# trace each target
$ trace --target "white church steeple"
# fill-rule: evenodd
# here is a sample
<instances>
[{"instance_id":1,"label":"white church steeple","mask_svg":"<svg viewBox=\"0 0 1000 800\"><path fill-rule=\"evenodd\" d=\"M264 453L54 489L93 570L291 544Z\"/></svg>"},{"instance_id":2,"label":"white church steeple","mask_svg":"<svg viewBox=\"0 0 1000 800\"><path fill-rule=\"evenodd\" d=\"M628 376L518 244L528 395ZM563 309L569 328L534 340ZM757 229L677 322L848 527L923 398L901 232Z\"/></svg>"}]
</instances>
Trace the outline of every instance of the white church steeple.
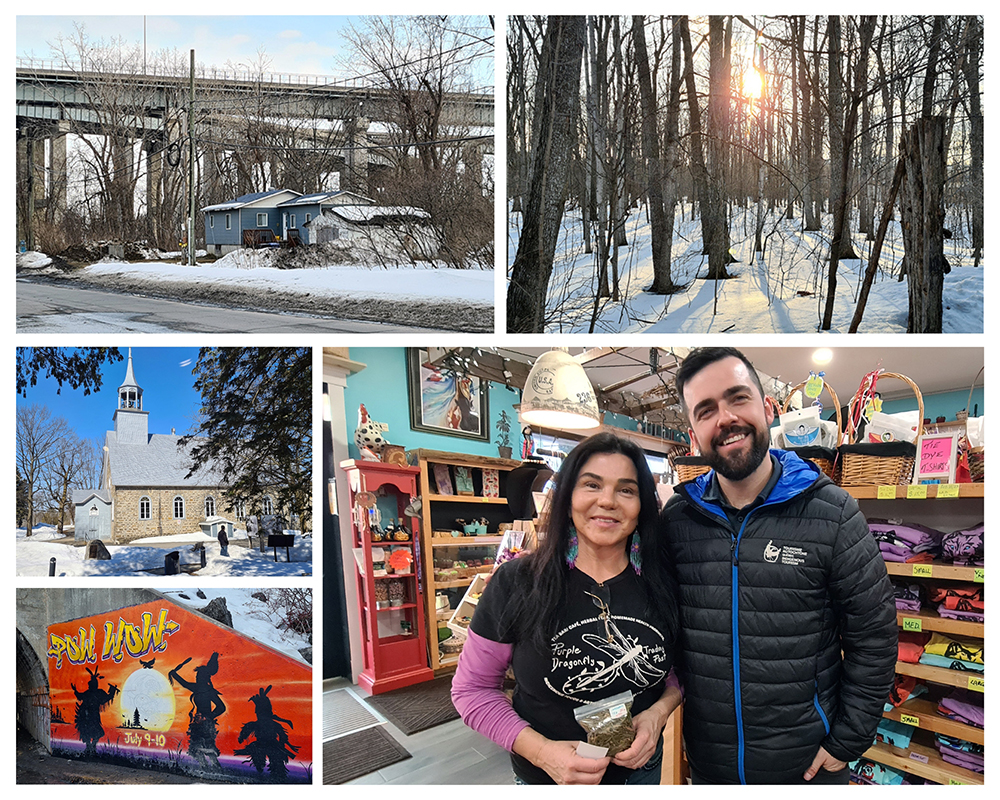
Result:
<instances>
[{"instance_id":1,"label":"white church steeple","mask_svg":"<svg viewBox=\"0 0 1000 800\"><path fill-rule=\"evenodd\" d=\"M134 377L131 347L129 351L126 375L123 382L118 389L118 397L117 406L114 416L115 430L117 441L124 444L146 444L148 440L148 413L142 409L142 397L143 391Z\"/></svg>"}]
</instances>

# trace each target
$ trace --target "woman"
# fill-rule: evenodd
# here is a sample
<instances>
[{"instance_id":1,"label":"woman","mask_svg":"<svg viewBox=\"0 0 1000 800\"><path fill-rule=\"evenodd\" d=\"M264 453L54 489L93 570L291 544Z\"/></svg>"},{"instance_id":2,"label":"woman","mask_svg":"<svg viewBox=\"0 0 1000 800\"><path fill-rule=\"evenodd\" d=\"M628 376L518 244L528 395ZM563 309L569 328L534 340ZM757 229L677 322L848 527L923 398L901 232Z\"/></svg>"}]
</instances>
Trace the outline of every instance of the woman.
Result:
<instances>
[{"instance_id":1,"label":"woman","mask_svg":"<svg viewBox=\"0 0 1000 800\"><path fill-rule=\"evenodd\" d=\"M541 527L541 544L536 551L502 566L492 578L478 604L452 686L452 698L465 723L510 751L516 783L659 783L663 726L682 698L674 679L666 680L672 666L677 619L674 578L655 540L658 510L654 482L642 450L632 442L604 432L582 441L568 456L558 474L549 512ZM631 746L613 758L585 758L576 754L577 742L586 741L585 731L575 722L574 709L628 690L634 694L632 713L636 737ZM500 688L508 665L513 666L516 684L512 706Z\"/></svg>"}]
</instances>

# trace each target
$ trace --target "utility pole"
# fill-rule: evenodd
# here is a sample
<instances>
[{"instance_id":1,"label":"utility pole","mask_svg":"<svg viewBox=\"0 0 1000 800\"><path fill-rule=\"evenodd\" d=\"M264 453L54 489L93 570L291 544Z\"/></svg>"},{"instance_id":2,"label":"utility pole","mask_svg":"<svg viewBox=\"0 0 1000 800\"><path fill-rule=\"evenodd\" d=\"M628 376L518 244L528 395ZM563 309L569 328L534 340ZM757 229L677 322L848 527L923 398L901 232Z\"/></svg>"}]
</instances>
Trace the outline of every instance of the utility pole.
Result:
<instances>
[{"instance_id":1,"label":"utility pole","mask_svg":"<svg viewBox=\"0 0 1000 800\"><path fill-rule=\"evenodd\" d=\"M188 132L189 136L189 178L188 182L189 192L188 243L188 265L195 266L195 200L196 196L195 183L195 157L194 134L194 87L195 65L195 52L192 48L190 52L190 76Z\"/></svg>"}]
</instances>

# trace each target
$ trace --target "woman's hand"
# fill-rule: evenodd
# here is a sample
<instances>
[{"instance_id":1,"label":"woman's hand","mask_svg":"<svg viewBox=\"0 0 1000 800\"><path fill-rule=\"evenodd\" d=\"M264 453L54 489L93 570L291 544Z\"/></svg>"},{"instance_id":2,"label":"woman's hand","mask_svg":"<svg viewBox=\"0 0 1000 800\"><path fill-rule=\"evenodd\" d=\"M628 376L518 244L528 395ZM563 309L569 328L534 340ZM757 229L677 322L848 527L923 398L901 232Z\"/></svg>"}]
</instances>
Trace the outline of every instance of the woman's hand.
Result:
<instances>
[{"instance_id":1,"label":"woman's hand","mask_svg":"<svg viewBox=\"0 0 1000 800\"><path fill-rule=\"evenodd\" d=\"M599 784L611 759L607 757L599 759L584 758L576 754L577 742L549 740L540 750L538 756L539 760L534 763L546 771L557 784L579 784L590 785Z\"/></svg>"},{"instance_id":2,"label":"woman's hand","mask_svg":"<svg viewBox=\"0 0 1000 800\"><path fill-rule=\"evenodd\" d=\"M663 730L669 717L682 700L681 692L675 687L668 687L659 701L645 711L633 716L633 727L636 732L635 739L629 748L618 753L613 760L615 764L630 769L637 769L645 765L655 752L662 737Z\"/></svg>"},{"instance_id":3,"label":"woman's hand","mask_svg":"<svg viewBox=\"0 0 1000 800\"><path fill-rule=\"evenodd\" d=\"M611 759L607 757L599 759L584 758L576 754L577 742L549 740L528 726L520 732L514 742L513 751L545 771L557 784L599 784Z\"/></svg>"}]
</instances>

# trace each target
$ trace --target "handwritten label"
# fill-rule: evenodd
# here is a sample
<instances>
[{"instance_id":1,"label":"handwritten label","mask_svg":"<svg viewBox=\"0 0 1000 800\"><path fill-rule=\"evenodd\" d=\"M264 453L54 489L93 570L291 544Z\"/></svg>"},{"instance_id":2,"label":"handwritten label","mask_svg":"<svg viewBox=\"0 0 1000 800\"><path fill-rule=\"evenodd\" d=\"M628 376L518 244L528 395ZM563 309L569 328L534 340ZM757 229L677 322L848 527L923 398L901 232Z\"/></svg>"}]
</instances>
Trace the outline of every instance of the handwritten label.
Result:
<instances>
[{"instance_id":1,"label":"handwritten label","mask_svg":"<svg viewBox=\"0 0 1000 800\"><path fill-rule=\"evenodd\" d=\"M901 723L917 727L919 727L920 723L919 717L906 714L900 714L900 721Z\"/></svg>"},{"instance_id":2,"label":"handwritten label","mask_svg":"<svg viewBox=\"0 0 1000 800\"><path fill-rule=\"evenodd\" d=\"M959 498L959 484L942 484L938 486L937 495L938 498Z\"/></svg>"},{"instance_id":3,"label":"handwritten label","mask_svg":"<svg viewBox=\"0 0 1000 800\"><path fill-rule=\"evenodd\" d=\"M933 566L928 564L914 564L912 567L912 575L915 577L923 577L928 578L933 577Z\"/></svg>"},{"instance_id":4,"label":"handwritten label","mask_svg":"<svg viewBox=\"0 0 1000 800\"><path fill-rule=\"evenodd\" d=\"M881 485L877 487L877 499L884 500L891 499L895 499L896 495L896 487L894 486Z\"/></svg>"},{"instance_id":5,"label":"handwritten label","mask_svg":"<svg viewBox=\"0 0 1000 800\"><path fill-rule=\"evenodd\" d=\"M967 785L965 782L958 780L954 778L949 778L949 782L948 785Z\"/></svg>"},{"instance_id":6,"label":"handwritten label","mask_svg":"<svg viewBox=\"0 0 1000 800\"><path fill-rule=\"evenodd\" d=\"M922 620L914 618L903 618L903 631L922 632Z\"/></svg>"},{"instance_id":7,"label":"handwritten label","mask_svg":"<svg viewBox=\"0 0 1000 800\"><path fill-rule=\"evenodd\" d=\"M922 484L920 485L909 485L907 488L907 499L927 499L927 484Z\"/></svg>"},{"instance_id":8,"label":"handwritten label","mask_svg":"<svg viewBox=\"0 0 1000 800\"><path fill-rule=\"evenodd\" d=\"M983 693L985 692L985 678L981 676L969 676L967 686L970 691L975 691Z\"/></svg>"},{"instance_id":9,"label":"handwritten label","mask_svg":"<svg viewBox=\"0 0 1000 800\"><path fill-rule=\"evenodd\" d=\"M984 583L984 568L974 568L974 575L973 580L977 583Z\"/></svg>"},{"instance_id":10,"label":"handwritten label","mask_svg":"<svg viewBox=\"0 0 1000 800\"><path fill-rule=\"evenodd\" d=\"M955 441L953 436L945 437L922 437L920 446L918 475L933 475L948 474L954 453Z\"/></svg>"},{"instance_id":11,"label":"handwritten label","mask_svg":"<svg viewBox=\"0 0 1000 800\"><path fill-rule=\"evenodd\" d=\"M910 759L926 764L929 762L928 756L920 754L915 752L911 752L909 756Z\"/></svg>"}]
</instances>

